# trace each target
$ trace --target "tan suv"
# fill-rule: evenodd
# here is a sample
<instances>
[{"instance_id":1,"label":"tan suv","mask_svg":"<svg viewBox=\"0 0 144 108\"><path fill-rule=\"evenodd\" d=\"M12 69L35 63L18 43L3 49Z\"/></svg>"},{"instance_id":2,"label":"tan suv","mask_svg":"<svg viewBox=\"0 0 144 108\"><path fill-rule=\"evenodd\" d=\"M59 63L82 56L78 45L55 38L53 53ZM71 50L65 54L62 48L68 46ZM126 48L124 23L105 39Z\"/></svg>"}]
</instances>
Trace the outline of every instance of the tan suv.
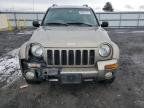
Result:
<instances>
[{"instance_id":1,"label":"tan suv","mask_svg":"<svg viewBox=\"0 0 144 108\"><path fill-rule=\"evenodd\" d=\"M78 84L84 81L97 81L107 83L112 83L115 78L115 71L118 67L119 53L119 49L117 45L110 40L108 33L101 27L107 27L109 23L104 22L100 25L98 20L94 12L90 7L84 6L51 6L47 11L45 15L41 24L37 21L33 21L33 26L38 27L34 32L31 37L29 41L22 45L19 52L20 63L22 72L24 77L28 83L33 84L39 83L43 81L57 81L63 84Z\"/></svg>"}]
</instances>

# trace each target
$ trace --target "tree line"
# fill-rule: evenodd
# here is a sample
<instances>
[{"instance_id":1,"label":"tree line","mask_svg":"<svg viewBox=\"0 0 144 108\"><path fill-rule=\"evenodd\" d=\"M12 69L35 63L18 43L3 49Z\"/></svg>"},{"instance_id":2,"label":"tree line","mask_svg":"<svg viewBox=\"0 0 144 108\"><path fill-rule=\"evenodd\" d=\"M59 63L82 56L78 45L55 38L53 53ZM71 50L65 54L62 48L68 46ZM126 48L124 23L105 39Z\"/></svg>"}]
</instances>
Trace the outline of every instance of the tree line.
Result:
<instances>
[{"instance_id":1,"label":"tree line","mask_svg":"<svg viewBox=\"0 0 144 108\"><path fill-rule=\"evenodd\" d=\"M106 3L103 8L103 11L108 12L113 12L114 10L112 4L110 2L106 2Z\"/></svg>"}]
</instances>

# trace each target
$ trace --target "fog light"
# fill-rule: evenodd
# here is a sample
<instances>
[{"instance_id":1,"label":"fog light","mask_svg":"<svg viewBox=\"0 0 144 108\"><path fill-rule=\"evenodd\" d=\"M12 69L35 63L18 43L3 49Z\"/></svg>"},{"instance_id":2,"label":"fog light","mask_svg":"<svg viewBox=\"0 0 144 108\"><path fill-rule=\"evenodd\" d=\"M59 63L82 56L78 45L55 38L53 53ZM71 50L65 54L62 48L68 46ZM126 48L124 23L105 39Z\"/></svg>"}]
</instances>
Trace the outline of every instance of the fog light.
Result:
<instances>
[{"instance_id":1,"label":"fog light","mask_svg":"<svg viewBox=\"0 0 144 108\"><path fill-rule=\"evenodd\" d=\"M34 79L35 75L33 72L27 72L26 74L26 78L30 80Z\"/></svg>"},{"instance_id":2,"label":"fog light","mask_svg":"<svg viewBox=\"0 0 144 108\"><path fill-rule=\"evenodd\" d=\"M105 79L111 79L112 77L112 72L107 72L105 75Z\"/></svg>"}]
</instances>

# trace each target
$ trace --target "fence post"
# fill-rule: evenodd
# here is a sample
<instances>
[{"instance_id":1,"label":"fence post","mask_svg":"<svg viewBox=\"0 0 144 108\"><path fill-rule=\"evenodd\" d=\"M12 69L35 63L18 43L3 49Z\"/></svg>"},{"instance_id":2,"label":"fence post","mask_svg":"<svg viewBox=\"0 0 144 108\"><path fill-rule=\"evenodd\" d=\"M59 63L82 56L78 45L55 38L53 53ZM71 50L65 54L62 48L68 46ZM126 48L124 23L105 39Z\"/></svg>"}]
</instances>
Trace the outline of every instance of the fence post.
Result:
<instances>
[{"instance_id":1,"label":"fence post","mask_svg":"<svg viewBox=\"0 0 144 108\"><path fill-rule=\"evenodd\" d=\"M99 13L99 22L101 25L101 13Z\"/></svg>"},{"instance_id":2,"label":"fence post","mask_svg":"<svg viewBox=\"0 0 144 108\"><path fill-rule=\"evenodd\" d=\"M17 30L17 23L16 12L14 12L14 19L16 27Z\"/></svg>"},{"instance_id":3,"label":"fence post","mask_svg":"<svg viewBox=\"0 0 144 108\"><path fill-rule=\"evenodd\" d=\"M37 21L39 21L38 17L38 13L36 13L37 17Z\"/></svg>"},{"instance_id":4,"label":"fence post","mask_svg":"<svg viewBox=\"0 0 144 108\"><path fill-rule=\"evenodd\" d=\"M23 23L23 28L26 29L26 20L24 18Z\"/></svg>"},{"instance_id":5,"label":"fence post","mask_svg":"<svg viewBox=\"0 0 144 108\"><path fill-rule=\"evenodd\" d=\"M11 31L13 30L11 22L8 20L7 19L8 26L8 30Z\"/></svg>"},{"instance_id":6,"label":"fence post","mask_svg":"<svg viewBox=\"0 0 144 108\"><path fill-rule=\"evenodd\" d=\"M99 14L99 21L100 19L100 12Z\"/></svg>"},{"instance_id":7,"label":"fence post","mask_svg":"<svg viewBox=\"0 0 144 108\"><path fill-rule=\"evenodd\" d=\"M17 27L19 31L21 28L21 23L20 18L17 22Z\"/></svg>"},{"instance_id":8,"label":"fence post","mask_svg":"<svg viewBox=\"0 0 144 108\"><path fill-rule=\"evenodd\" d=\"M139 27L140 16L140 12L138 18L137 23L137 27Z\"/></svg>"},{"instance_id":9,"label":"fence post","mask_svg":"<svg viewBox=\"0 0 144 108\"><path fill-rule=\"evenodd\" d=\"M121 26L121 20L122 14L120 13L119 12L120 16L119 25L119 29Z\"/></svg>"}]
</instances>

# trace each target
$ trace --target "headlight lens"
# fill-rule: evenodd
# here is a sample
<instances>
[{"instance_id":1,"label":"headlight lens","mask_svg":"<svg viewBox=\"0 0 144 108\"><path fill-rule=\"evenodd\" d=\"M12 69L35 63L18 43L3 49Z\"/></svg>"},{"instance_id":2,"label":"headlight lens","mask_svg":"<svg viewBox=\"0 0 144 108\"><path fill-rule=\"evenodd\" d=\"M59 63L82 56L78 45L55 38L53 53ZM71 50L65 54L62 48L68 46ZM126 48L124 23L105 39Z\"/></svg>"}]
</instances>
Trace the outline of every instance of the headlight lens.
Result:
<instances>
[{"instance_id":1,"label":"headlight lens","mask_svg":"<svg viewBox=\"0 0 144 108\"><path fill-rule=\"evenodd\" d=\"M109 56L111 49L109 45L103 44L105 45L100 46L99 52L100 56L105 57Z\"/></svg>"},{"instance_id":2,"label":"headlight lens","mask_svg":"<svg viewBox=\"0 0 144 108\"><path fill-rule=\"evenodd\" d=\"M32 55L37 57L41 57L43 53L43 50L41 46L37 44L38 45L32 45L31 50Z\"/></svg>"}]
</instances>

